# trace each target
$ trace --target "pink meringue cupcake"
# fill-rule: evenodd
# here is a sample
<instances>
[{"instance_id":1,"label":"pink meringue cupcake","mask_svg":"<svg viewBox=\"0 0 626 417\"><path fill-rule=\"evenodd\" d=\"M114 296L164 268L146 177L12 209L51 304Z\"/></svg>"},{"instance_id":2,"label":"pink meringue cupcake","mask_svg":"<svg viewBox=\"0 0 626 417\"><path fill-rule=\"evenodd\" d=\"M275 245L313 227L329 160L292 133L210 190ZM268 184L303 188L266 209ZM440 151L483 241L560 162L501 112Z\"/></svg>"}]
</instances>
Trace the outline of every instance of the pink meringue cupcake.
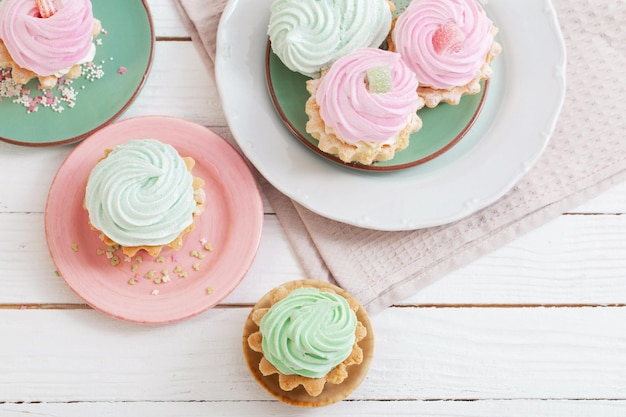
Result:
<instances>
[{"instance_id":1,"label":"pink meringue cupcake","mask_svg":"<svg viewBox=\"0 0 626 417\"><path fill-rule=\"evenodd\" d=\"M346 163L356 162L361 164L370 165L375 162L392 159L396 151L400 151L408 146L411 133L418 131L423 123L416 113L424 104L417 94L418 79L401 58L399 54L376 48L362 48L339 59L319 78L308 80L306 87L311 96L306 102L305 109L309 119L306 125L306 131L319 141L318 148L327 153L334 155Z\"/></svg>"},{"instance_id":2,"label":"pink meringue cupcake","mask_svg":"<svg viewBox=\"0 0 626 417\"><path fill-rule=\"evenodd\" d=\"M491 62L501 51L501 45L493 39L498 31L481 6L476 0L413 0L404 12L395 19L388 40L389 50L398 52L416 74L420 82L418 92L428 107L435 107L442 101L451 104L458 104L463 94L475 94L481 91L480 81L488 79L492 76Z\"/></svg>"},{"instance_id":3,"label":"pink meringue cupcake","mask_svg":"<svg viewBox=\"0 0 626 417\"><path fill-rule=\"evenodd\" d=\"M101 31L101 23L93 17L91 1L87 0L3 0L0 4L0 66L12 68L12 78L19 84L25 84L31 79L37 77L44 88L52 88L59 77L76 78L81 74L80 64L93 60L96 48L93 39Z\"/></svg>"}]
</instances>

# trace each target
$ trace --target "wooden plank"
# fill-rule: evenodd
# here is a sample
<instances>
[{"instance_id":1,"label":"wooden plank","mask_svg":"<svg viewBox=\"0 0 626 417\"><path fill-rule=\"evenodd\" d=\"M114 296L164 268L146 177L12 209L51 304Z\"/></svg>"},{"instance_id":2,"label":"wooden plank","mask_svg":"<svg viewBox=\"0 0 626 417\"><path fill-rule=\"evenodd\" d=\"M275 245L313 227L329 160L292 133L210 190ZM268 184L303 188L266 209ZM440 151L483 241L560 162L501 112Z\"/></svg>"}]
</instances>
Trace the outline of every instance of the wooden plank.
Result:
<instances>
[{"instance_id":1,"label":"wooden plank","mask_svg":"<svg viewBox=\"0 0 626 417\"><path fill-rule=\"evenodd\" d=\"M349 398L353 400L452 400L539 399L569 400L626 399L626 308L604 307L600 308L392 308L372 317L376 339L375 357L366 380ZM271 399L252 378L241 354L241 332L249 308L217 308L187 321L165 326L141 326L115 320L92 310L0 310L0 333L4 336L0 347L0 402L203 401L266 401Z\"/></svg>"},{"instance_id":2,"label":"wooden plank","mask_svg":"<svg viewBox=\"0 0 626 417\"><path fill-rule=\"evenodd\" d=\"M404 303L429 304L489 304L493 303L520 304L626 304L626 237L626 216L569 215L561 217L513 241L507 245L461 269L452 273L413 296L409 296Z\"/></svg>"},{"instance_id":3,"label":"wooden plank","mask_svg":"<svg viewBox=\"0 0 626 417\"><path fill-rule=\"evenodd\" d=\"M626 216L562 216L544 227L519 238L508 245L462 269L454 272L402 302L409 305L540 304L591 304L598 305L626 303L626 282L623 277L626 266ZM81 302L54 273L55 269L45 244L43 213L0 213L0 267L3 289L0 293L0 304L77 303ZM305 277L276 217L268 213L265 218L261 243L256 259L244 281L224 302L230 304L252 303L267 291L283 282Z\"/></svg>"},{"instance_id":4,"label":"wooden plank","mask_svg":"<svg viewBox=\"0 0 626 417\"><path fill-rule=\"evenodd\" d=\"M184 118L188 120L208 126L226 126L226 121L222 111L217 88L214 80L201 60L193 44L187 41L178 41L174 42L157 42L152 68L144 87L133 104L123 116L125 118L149 114L167 115Z\"/></svg>"},{"instance_id":5,"label":"wooden plank","mask_svg":"<svg viewBox=\"0 0 626 417\"><path fill-rule=\"evenodd\" d=\"M72 403L0 404L0 413L5 417L21 417L25 415L74 417L94 416L105 417L143 416L160 417L177 417L183 415L187 417L203 417L215 415L226 417L245 416L249 417L284 416L292 416L304 414L308 416L319 416L338 415L346 417L377 416L468 417L522 417L535 416L568 417L598 416L607 417L623 417L626 413L626 401L621 400L613 401L601 400L597 401L527 400L480 400L478 401L345 401L326 407L306 410L285 405L276 401L178 402L130 402Z\"/></svg>"},{"instance_id":6,"label":"wooden plank","mask_svg":"<svg viewBox=\"0 0 626 417\"><path fill-rule=\"evenodd\" d=\"M188 37L189 34L183 24L177 8L174 1L170 0L149 0L148 3L154 24L154 28L157 39L166 38L177 38Z\"/></svg>"}]
</instances>

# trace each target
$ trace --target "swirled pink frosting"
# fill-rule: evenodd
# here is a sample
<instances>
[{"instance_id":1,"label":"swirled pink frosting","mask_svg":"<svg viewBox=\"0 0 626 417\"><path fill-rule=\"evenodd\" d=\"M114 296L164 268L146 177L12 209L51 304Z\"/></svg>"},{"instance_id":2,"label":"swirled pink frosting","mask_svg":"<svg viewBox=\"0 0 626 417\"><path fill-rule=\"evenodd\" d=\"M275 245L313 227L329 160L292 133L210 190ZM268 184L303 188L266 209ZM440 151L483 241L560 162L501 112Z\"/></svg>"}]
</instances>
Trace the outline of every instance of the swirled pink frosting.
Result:
<instances>
[{"instance_id":1,"label":"swirled pink frosting","mask_svg":"<svg viewBox=\"0 0 626 417\"><path fill-rule=\"evenodd\" d=\"M88 0L63 0L63 6L52 16L48 18L40 18L35 0L2 0L0 4L0 36L12 58L18 65L35 73L44 76L56 74L78 63L85 62L93 58L95 50L92 37L93 23L92 3Z\"/></svg>"},{"instance_id":2,"label":"swirled pink frosting","mask_svg":"<svg viewBox=\"0 0 626 417\"><path fill-rule=\"evenodd\" d=\"M418 81L415 75L404 62L399 54L375 48L363 48L341 58L334 63L323 77L317 90L315 98L320 108L320 115L326 126L335 129L338 136L348 143L356 143L362 141L381 143L392 141L406 125L411 115L417 111L419 102L417 94ZM389 67L391 76L391 87L388 92L378 93L370 91L367 82L367 70L380 67Z\"/></svg>"},{"instance_id":3,"label":"swirled pink frosting","mask_svg":"<svg viewBox=\"0 0 626 417\"><path fill-rule=\"evenodd\" d=\"M440 89L446 89L467 84L474 78L485 60L493 41L491 31L493 23L486 15L484 10L476 0L413 0L406 9L398 18L391 36L396 50L416 74L421 84Z\"/></svg>"}]
</instances>

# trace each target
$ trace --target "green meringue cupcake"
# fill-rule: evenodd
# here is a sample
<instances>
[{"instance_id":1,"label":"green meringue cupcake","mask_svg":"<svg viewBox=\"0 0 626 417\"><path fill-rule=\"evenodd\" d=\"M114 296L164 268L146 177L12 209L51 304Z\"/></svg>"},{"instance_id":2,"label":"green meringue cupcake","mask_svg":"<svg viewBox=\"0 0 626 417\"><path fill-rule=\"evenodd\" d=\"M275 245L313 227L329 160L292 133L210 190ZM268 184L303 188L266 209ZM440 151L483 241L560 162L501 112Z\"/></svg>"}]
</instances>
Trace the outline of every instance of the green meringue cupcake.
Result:
<instances>
[{"instance_id":1,"label":"green meringue cupcake","mask_svg":"<svg viewBox=\"0 0 626 417\"><path fill-rule=\"evenodd\" d=\"M255 305L248 318L244 331L243 348L250 370L263 387L276 397L290 404L304 406L322 406L342 400L360 384L367 372L373 353L373 333L369 319L363 307L351 296L339 287L322 281L302 280L287 283L269 292Z\"/></svg>"}]
</instances>

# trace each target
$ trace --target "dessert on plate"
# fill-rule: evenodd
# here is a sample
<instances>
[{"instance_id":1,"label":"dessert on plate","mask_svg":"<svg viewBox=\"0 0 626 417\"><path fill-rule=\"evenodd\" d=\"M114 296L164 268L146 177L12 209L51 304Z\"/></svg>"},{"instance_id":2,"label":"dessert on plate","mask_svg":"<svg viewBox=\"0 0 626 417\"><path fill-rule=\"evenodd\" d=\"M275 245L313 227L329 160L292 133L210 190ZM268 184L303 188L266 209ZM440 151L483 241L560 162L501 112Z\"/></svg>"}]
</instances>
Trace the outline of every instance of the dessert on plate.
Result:
<instances>
[{"instance_id":1,"label":"dessert on plate","mask_svg":"<svg viewBox=\"0 0 626 417\"><path fill-rule=\"evenodd\" d=\"M411 133L418 131L423 124L416 112L425 105L418 95L418 79L402 59L400 54L376 48L362 48L339 59L319 78L308 80L306 87L311 96L306 102L305 109L309 119L306 125L306 131L319 141L319 149L335 156L347 163L355 162L366 165L393 158L395 154L408 146Z\"/></svg>"},{"instance_id":2,"label":"dessert on plate","mask_svg":"<svg viewBox=\"0 0 626 417\"><path fill-rule=\"evenodd\" d=\"M105 152L105 156L94 166L87 181L84 205L89 215L90 226L101 233L101 239L109 246L119 245L125 255L132 256L142 249L156 257L164 247L178 249L182 248L183 236L194 229L194 218L202 212L205 202L205 195L203 190L204 180L191 174L195 161L190 157L181 157L172 146L153 139L134 139Z\"/></svg>"},{"instance_id":3,"label":"dessert on plate","mask_svg":"<svg viewBox=\"0 0 626 417\"><path fill-rule=\"evenodd\" d=\"M362 47L379 47L384 41L390 29L392 16L395 6L390 0L275 0L272 4L268 30L272 50L289 70L311 77L317 77L321 71L329 67L335 60Z\"/></svg>"},{"instance_id":4,"label":"dessert on plate","mask_svg":"<svg viewBox=\"0 0 626 417\"><path fill-rule=\"evenodd\" d=\"M25 84L33 78L38 78L42 87L48 89L55 86L59 77L74 79L81 75L81 65L94 59L96 47L93 40L101 30L101 22L93 16L91 2L86 0L3 0L0 3L0 67L11 67L11 77L19 84Z\"/></svg>"},{"instance_id":5,"label":"dessert on plate","mask_svg":"<svg viewBox=\"0 0 626 417\"><path fill-rule=\"evenodd\" d=\"M501 51L501 45L493 38L499 31L476 0L413 0L403 12L394 19L388 41L389 50L398 52L416 74L420 84L418 91L428 107L435 107L441 102L457 105L463 94L477 94L481 88L480 81L488 79L492 76L491 62Z\"/></svg>"},{"instance_id":6,"label":"dessert on plate","mask_svg":"<svg viewBox=\"0 0 626 417\"><path fill-rule=\"evenodd\" d=\"M274 396L287 403L294 405L314 407L330 404L345 399L361 382L367 373L373 353L374 337L370 321L365 310L350 294L338 287L323 281L309 280L300 280L286 283L272 290L259 300L250 313L245 325L243 337L244 355L250 370L260 384Z\"/></svg>"}]
</instances>

